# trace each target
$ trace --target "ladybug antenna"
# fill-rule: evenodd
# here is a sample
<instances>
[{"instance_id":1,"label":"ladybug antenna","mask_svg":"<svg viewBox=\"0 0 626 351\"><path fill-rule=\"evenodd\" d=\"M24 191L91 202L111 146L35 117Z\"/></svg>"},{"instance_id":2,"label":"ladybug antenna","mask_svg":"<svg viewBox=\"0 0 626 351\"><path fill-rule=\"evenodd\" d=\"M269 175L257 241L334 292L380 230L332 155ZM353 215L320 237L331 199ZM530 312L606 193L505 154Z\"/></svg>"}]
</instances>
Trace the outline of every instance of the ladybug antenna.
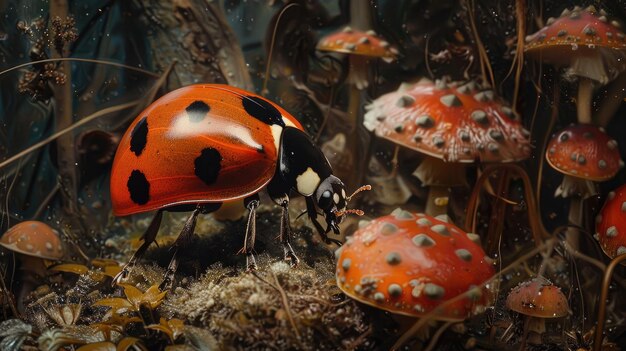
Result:
<instances>
[{"instance_id":1,"label":"ladybug antenna","mask_svg":"<svg viewBox=\"0 0 626 351\"><path fill-rule=\"evenodd\" d=\"M364 215L364 211L359 209L346 209L348 210L338 211L337 211L334 213L336 217L340 217L349 214L354 214L358 216L362 216Z\"/></svg>"},{"instance_id":2,"label":"ladybug antenna","mask_svg":"<svg viewBox=\"0 0 626 351\"><path fill-rule=\"evenodd\" d=\"M348 196L346 200L349 201L350 201L351 198L357 194L363 191L368 191L372 189L371 185L363 185L357 189L349 196Z\"/></svg>"},{"instance_id":3,"label":"ladybug antenna","mask_svg":"<svg viewBox=\"0 0 626 351\"><path fill-rule=\"evenodd\" d=\"M276 36L279 23L281 18L288 9L294 6L301 6L297 3L291 3L283 8L279 14L275 23L273 31L270 45L267 60L264 79L261 92L262 96L266 96L268 92L267 85L269 79L271 63Z\"/></svg>"}]
</instances>

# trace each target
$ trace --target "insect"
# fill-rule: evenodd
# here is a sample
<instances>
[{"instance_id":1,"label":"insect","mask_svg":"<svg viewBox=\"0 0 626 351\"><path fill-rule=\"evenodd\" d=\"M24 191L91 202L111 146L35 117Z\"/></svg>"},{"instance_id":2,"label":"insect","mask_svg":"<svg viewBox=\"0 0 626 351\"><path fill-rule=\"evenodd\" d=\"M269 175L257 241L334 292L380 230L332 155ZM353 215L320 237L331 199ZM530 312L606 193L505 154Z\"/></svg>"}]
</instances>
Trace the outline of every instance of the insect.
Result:
<instances>
[{"instance_id":1,"label":"insect","mask_svg":"<svg viewBox=\"0 0 626 351\"><path fill-rule=\"evenodd\" d=\"M173 247L173 255L160 288L171 288L176 269L178 250L190 244L198 214L216 211L225 201L242 200L249 212L242 252L246 255L247 270L255 270L257 266L254 256L256 210L260 200L258 193L264 188L272 200L282 208L280 238L284 251L285 260L295 266L299 261L291 246L288 208L291 191L295 192L305 197L308 216L325 242L339 242L326 236L332 230L336 235L344 215L350 213L361 214L362 211L345 209L352 195L347 197L343 182L333 175L331 166L321 151L303 130L298 120L275 103L253 93L226 85L204 84L180 88L165 95L153 103L136 118L122 138L116 153L111 174L111 195L114 214L121 216L156 210L153 220L144 234L142 244L114 280L118 282L128 276L137 261L155 239L164 211L192 211ZM317 220L319 208L326 221L326 230ZM370 187L366 186L358 189L353 195Z\"/></svg>"}]
</instances>

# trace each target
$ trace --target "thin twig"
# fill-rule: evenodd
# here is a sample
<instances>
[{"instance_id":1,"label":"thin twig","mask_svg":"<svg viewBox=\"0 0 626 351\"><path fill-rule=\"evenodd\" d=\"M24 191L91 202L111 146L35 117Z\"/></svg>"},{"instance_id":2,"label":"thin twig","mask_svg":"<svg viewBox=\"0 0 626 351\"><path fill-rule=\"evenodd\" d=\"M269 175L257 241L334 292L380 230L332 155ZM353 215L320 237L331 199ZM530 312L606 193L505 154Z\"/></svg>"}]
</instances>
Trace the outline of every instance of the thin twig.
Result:
<instances>
[{"instance_id":1,"label":"thin twig","mask_svg":"<svg viewBox=\"0 0 626 351\"><path fill-rule=\"evenodd\" d=\"M290 8L294 6L301 6L297 3L291 3L283 8L279 14L274 27L273 31L266 65L265 74L261 91L262 95L266 96L268 91L267 88L267 84L269 79L271 63L276 36L279 23L282 17L286 11Z\"/></svg>"},{"instance_id":2,"label":"thin twig","mask_svg":"<svg viewBox=\"0 0 626 351\"><path fill-rule=\"evenodd\" d=\"M105 108L95 112L70 126L55 133L41 141L31 146L7 159L1 162L0 163L0 169L4 168L7 165L36 150L46 145L61 136L89 122L102 116L116 112L138 105L141 100L139 99L130 102Z\"/></svg>"},{"instance_id":3,"label":"thin twig","mask_svg":"<svg viewBox=\"0 0 626 351\"><path fill-rule=\"evenodd\" d=\"M606 302L608 297L608 292L613 272L617 265L619 265L622 261L626 260L626 254L622 254L622 255L615 257L608 266L604 274L599 303L597 318L597 326L595 332L593 346L593 351L601 351L602 347L602 338L605 321L606 306Z\"/></svg>"},{"instance_id":4,"label":"thin twig","mask_svg":"<svg viewBox=\"0 0 626 351\"><path fill-rule=\"evenodd\" d=\"M123 68L145 74L155 78L159 78L161 76L159 74L136 67L123 64L112 61L103 60L97 59L77 58L69 57L64 57L62 58L54 58L32 61L17 65L7 69L0 71L0 76L15 70L33 65L50 62L61 62L65 61L78 62L84 62L100 64L113 66Z\"/></svg>"},{"instance_id":5,"label":"thin twig","mask_svg":"<svg viewBox=\"0 0 626 351\"><path fill-rule=\"evenodd\" d=\"M289 302L286 294L284 290L281 286L275 273L271 272L273 277L275 281L275 284L273 284L261 277L254 271L252 271L253 276L260 280L279 292L281 296L281 301L285 310L286 314L295 333L297 338L298 343L300 342L301 338L300 334L293 318L292 312L289 306Z\"/></svg>"},{"instance_id":6,"label":"thin twig","mask_svg":"<svg viewBox=\"0 0 626 351\"><path fill-rule=\"evenodd\" d=\"M437 329L437 330L432 336L428 345L424 350L425 351L432 351L436 346L441 336L449 327L458 322L447 322Z\"/></svg>"}]
</instances>

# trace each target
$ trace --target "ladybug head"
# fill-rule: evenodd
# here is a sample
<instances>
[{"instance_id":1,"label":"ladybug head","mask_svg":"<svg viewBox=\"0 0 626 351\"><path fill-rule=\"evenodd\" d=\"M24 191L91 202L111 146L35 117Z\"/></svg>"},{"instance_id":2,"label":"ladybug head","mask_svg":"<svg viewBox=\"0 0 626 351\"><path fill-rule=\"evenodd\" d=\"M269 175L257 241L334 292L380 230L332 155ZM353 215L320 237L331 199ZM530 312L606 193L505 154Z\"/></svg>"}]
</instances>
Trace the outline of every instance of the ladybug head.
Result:
<instances>
[{"instance_id":1,"label":"ladybug head","mask_svg":"<svg viewBox=\"0 0 626 351\"><path fill-rule=\"evenodd\" d=\"M346 209L347 202L345 186L341 180L335 176L331 175L319 184L315 194L318 208L322 210L325 216L328 226L327 233L331 228L335 234L339 234L339 229L338 224L344 219L340 216L337 216L337 213L343 213Z\"/></svg>"},{"instance_id":2,"label":"ladybug head","mask_svg":"<svg viewBox=\"0 0 626 351\"><path fill-rule=\"evenodd\" d=\"M328 232L332 229L335 234L339 234L340 232L338 224L342 222L345 215L350 213L359 215L363 215L363 211L355 209L347 209L347 203L354 195L361 191L372 189L369 185L363 186L356 190L352 195L348 196L346 195L345 186L341 180L335 176L331 175L319 184L315 194L318 208L323 211L328 225L326 232Z\"/></svg>"}]
</instances>

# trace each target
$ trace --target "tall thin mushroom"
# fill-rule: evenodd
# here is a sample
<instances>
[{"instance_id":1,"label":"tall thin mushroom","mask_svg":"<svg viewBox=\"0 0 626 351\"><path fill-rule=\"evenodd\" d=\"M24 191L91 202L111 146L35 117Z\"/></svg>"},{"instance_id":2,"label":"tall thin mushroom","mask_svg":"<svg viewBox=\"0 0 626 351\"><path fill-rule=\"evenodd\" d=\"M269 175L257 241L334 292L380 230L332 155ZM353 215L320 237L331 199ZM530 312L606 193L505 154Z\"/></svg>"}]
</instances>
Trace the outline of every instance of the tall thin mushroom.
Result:
<instances>
[{"instance_id":1,"label":"tall thin mushroom","mask_svg":"<svg viewBox=\"0 0 626 351\"><path fill-rule=\"evenodd\" d=\"M577 6L570 10L566 8L558 18L549 18L545 26L535 33L527 37L524 49L526 55L532 59L557 66L567 68L567 74L578 77L577 117L579 123L592 123L591 105L594 84L604 85L614 79L622 72L626 70L626 39L620 23L615 20L609 20L608 15L604 10L597 11L593 5L583 9Z\"/></svg>"},{"instance_id":2,"label":"tall thin mushroom","mask_svg":"<svg viewBox=\"0 0 626 351\"><path fill-rule=\"evenodd\" d=\"M420 179L423 185L430 187L425 213L435 215L446 213L449 187L465 184L464 165L478 161L485 162L513 162L527 159L530 154L529 132L522 127L515 114L505 101L495 96L492 90L484 89L474 81L464 82L448 82L444 80L433 82L426 78L413 85L404 84L396 91L382 96L366 107L365 126L378 136L424 154L424 158L414 175Z\"/></svg>"},{"instance_id":3,"label":"tall thin mushroom","mask_svg":"<svg viewBox=\"0 0 626 351\"><path fill-rule=\"evenodd\" d=\"M387 62L393 61L398 53L396 49L391 47L388 42L381 38L372 30L362 31L348 27L322 38L318 43L317 50L339 53L348 55L349 67L347 80L349 85L348 115L349 119L348 132L352 135L348 143L352 145L351 149L359 152L367 146L360 145L357 139L360 135L356 132L362 126L362 118L360 114L361 98L361 91L368 87L369 66L371 60L382 59ZM357 172L352 172L348 184L356 185L366 157L359 157L357 153L356 158L360 163Z\"/></svg>"}]
</instances>

